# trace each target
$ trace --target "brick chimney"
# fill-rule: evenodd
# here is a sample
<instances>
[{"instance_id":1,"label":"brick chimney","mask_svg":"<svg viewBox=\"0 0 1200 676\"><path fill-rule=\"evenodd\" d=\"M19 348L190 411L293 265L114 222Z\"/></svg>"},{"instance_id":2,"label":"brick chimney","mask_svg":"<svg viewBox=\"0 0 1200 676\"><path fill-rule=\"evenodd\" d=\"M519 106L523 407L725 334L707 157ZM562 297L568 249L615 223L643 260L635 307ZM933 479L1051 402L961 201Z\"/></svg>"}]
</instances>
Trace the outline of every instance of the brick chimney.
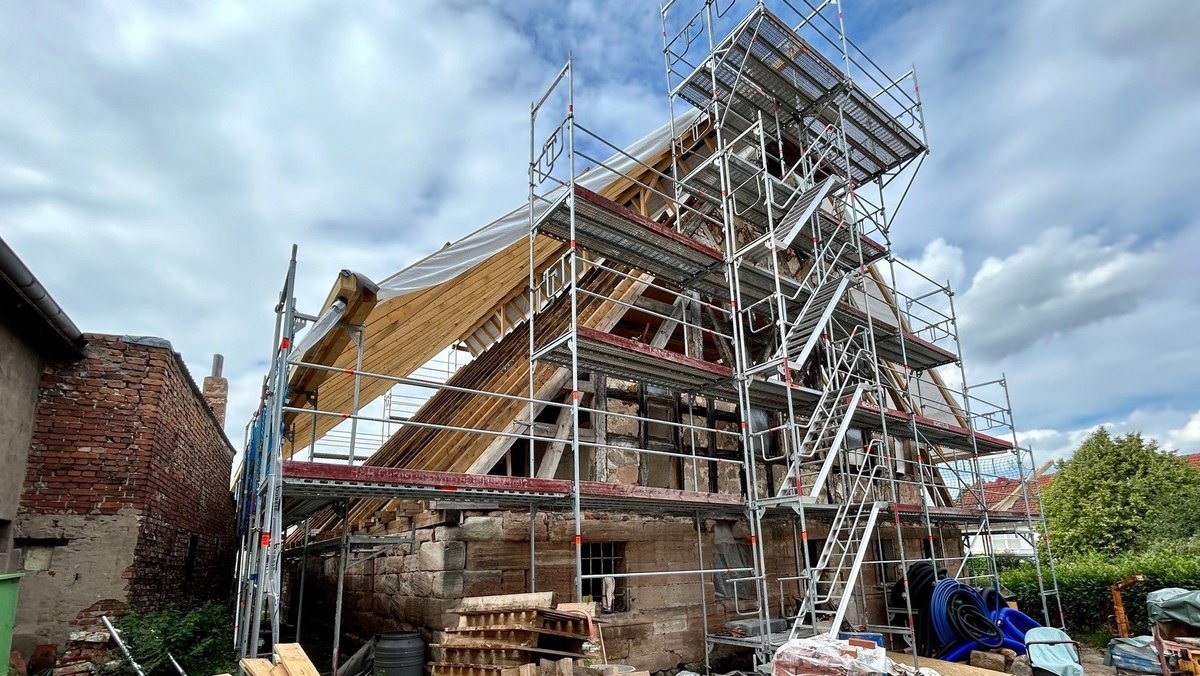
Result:
<instances>
[{"instance_id":1,"label":"brick chimney","mask_svg":"<svg viewBox=\"0 0 1200 676\"><path fill-rule=\"evenodd\" d=\"M203 395L219 423L224 427L228 392L228 380L222 376L223 364L223 357L220 353L213 356L212 374L204 378L203 385Z\"/></svg>"}]
</instances>

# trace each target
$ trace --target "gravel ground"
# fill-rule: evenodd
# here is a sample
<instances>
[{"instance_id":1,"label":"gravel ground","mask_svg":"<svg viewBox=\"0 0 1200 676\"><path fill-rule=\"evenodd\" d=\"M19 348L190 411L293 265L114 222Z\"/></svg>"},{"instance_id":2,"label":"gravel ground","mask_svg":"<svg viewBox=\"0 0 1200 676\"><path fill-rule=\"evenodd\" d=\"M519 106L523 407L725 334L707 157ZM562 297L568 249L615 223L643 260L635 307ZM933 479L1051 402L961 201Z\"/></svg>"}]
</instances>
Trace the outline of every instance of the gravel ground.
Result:
<instances>
[{"instance_id":1,"label":"gravel ground","mask_svg":"<svg viewBox=\"0 0 1200 676\"><path fill-rule=\"evenodd\" d=\"M1111 666L1107 666L1103 664L1104 656L1104 650L1088 646L1081 646L1080 651L1081 662L1083 666L1086 676L1113 676L1115 673L1115 668Z\"/></svg>"}]
</instances>

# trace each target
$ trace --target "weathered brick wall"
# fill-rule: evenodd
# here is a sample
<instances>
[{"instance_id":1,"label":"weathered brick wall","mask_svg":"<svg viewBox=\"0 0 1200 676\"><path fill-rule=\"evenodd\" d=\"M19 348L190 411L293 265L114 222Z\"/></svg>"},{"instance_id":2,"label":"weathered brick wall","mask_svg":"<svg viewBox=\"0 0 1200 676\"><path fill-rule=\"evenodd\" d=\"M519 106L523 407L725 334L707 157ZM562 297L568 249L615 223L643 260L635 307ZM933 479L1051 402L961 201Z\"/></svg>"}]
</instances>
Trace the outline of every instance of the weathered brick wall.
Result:
<instances>
[{"instance_id":1,"label":"weathered brick wall","mask_svg":"<svg viewBox=\"0 0 1200 676\"><path fill-rule=\"evenodd\" d=\"M233 452L204 397L190 377L178 355L166 349L157 349L148 356L154 368L147 378L159 391L159 404L154 415L153 455L139 542L136 551L129 599L136 608L155 608L170 605L190 605L203 601L227 598L230 587L234 549L234 504L228 487Z\"/></svg>"},{"instance_id":2,"label":"weathered brick wall","mask_svg":"<svg viewBox=\"0 0 1200 676\"><path fill-rule=\"evenodd\" d=\"M227 487L233 452L203 397L168 342L160 339L89 335L84 359L72 363L46 365L41 376L35 424L16 528L18 538L51 551L46 569L28 573L23 583L16 632L26 644L55 644L70 657L87 657L80 642L98 627L98 613L114 613L127 606L149 609L227 596L233 549L233 503Z\"/></svg>"},{"instance_id":3,"label":"weathered brick wall","mask_svg":"<svg viewBox=\"0 0 1200 676\"><path fill-rule=\"evenodd\" d=\"M125 509L142 510L146 507L146 490L150 477L162 377L151 377L152 369L164 370L170 353L145 346L123 342L116 336L90 335L84 361L46 365L41 380L33 438L19 510L26 513L115 514Z\"/></svg>"}]
</instances>

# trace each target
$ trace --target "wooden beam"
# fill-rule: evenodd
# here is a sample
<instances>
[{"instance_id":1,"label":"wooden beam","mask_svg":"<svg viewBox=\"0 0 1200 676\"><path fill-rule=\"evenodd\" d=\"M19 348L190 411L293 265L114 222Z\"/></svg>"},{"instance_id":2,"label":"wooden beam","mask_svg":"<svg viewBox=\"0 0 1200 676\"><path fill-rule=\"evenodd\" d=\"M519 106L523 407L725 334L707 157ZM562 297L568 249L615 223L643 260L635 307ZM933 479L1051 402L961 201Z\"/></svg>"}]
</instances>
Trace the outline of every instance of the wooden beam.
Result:
<instances>
[{"instance_id":1,"label":"wooden beam","mask_svg":"<svg viewBox=\"0 0 1200 676\"><path fill-rule=\"evenodd\" d=\"M560 410L554 437L555 441L548 444L536 474L536 478L553 478L560 463L567 441L571 437L573 416L571 406L562 406Z\"/></svg>"},{"instance_id":2,"label":"wooden beam","mask_svg":"<svg viewBox=\"0 0 1200 676\"><path fill-rule=\"evenodd\" d=\"M321 676L299 644L295 643L276 644L273 649L277 662L285 667L288 676Z\"/></svg>"},{"instance_id":3,"label":"wooden beam","mask_svg":"<svg viewBox=\"0 0 1200 676\"><path fill-rule=\"evenodd\" d=\"M593 466L592 481L602 482L607 480L607 429L606 422L607 400L607 377L600 373L593 373L592 378L594 385L593 401L592 408L596 411L593 415L593 436L595 444L593 448Z\"/></svg>"},{"instance_id":4,"label":"wooden beam","mask_svg":"<svg viewBox=\"0 0 1200 676\"><path fill-rule=\"evenodd\" d=\"M506 454L519 437L513 436L497 436L469 468L467 473L485 473L491 470L495 463ZM559 368L544 385L537 389L533 398L537 400L533 407L533 415L535 419L545 406L544 402L552 397L562 389L570 379L570 370L563 368ZM505 430L505 435L515 435L523 431L527 422L522 420L513 420Z\"/></svg>"},{"instance_id":5,"label":"wooden beam","mask_svg":"<svg viewBox=\"0 0 1200 676\"><path fill-rule=\"evenodd\" d=\"M684 313L684 302L687 297L679 296L674 303L670 314L668 318L663 320L661 324L649 343L660 348L667 344L677 328Z\"/></svg>"}]
</instances>

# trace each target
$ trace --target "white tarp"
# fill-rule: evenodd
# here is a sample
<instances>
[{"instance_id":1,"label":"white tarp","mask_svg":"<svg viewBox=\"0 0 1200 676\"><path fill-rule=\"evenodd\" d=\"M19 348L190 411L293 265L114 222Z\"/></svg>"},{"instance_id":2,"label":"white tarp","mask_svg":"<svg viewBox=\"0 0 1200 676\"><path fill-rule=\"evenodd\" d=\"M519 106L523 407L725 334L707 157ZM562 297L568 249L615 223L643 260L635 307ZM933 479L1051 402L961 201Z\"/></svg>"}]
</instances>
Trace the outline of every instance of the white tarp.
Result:
<instances>
[{"instance_id":1,"label":"white tarp","mask_svg":"<svg viewBox=\"0 0 1200 676\"><path fill-rule=\"evenodd\" d=\"M452 244L383 280L379 285L378 297L380 302L402 295L422 290L449 281L529 235L529 205L523 205ZM651 159L670 143L672 125L667 124L626 148L624 153L616 153L600 166L591 169L577 179L578 185L593 191L600 191L622 175L631 174L642 164ZM556 200L555 196L563 189L559 188L534 203L535 220ZM686 129L699 119L701 111L693 110L677 119L675 125L676 130Z\"/></svg>"},{"instance_id":2,"label":"white tarp","mask_svg":"<svg viewBox=\"0 0 1200 676\"><path fill-rule=\"evenodd\" d=\"M528 236L530 228L530 211L528 205L524 205L383 280L379 285L377 297L379 303L435 286L453 279ZM576 180L580 186L598 192L623 175L630 174L665 148L671 141L672 125L668 123L627 147L623 153L615 153L600 166L588 170ZM318 320L296 345L295 353L300 354L317 343L339 322L345 306L335 303L324 311ZM552 205L563 188L558 188L534 203L534 221ZM687 130L702 117L701 110L691 110L675 120L675 130Z\"/></svg>"}]
</instances>

